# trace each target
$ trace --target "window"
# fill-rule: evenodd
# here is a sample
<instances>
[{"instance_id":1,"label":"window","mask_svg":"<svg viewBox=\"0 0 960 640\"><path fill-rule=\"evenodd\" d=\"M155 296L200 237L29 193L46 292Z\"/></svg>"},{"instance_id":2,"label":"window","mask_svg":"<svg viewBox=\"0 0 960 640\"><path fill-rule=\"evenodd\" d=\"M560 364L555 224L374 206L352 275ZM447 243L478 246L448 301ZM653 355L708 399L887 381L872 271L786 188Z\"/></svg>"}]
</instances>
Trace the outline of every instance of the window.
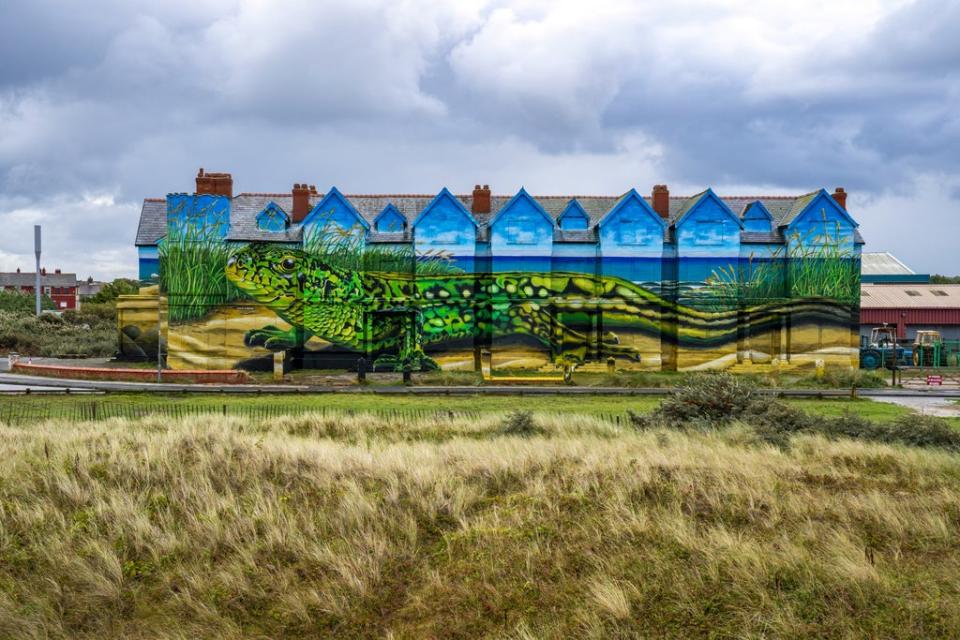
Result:
<instances>
[{"instance_id":1,"label":"window","mask_svg":"<svg viewBox=\"0 0 960 640\"><path fill-rule=\"evenodd\" d=\"M616 240L618 244L627 245L640 246L650 244L653 238L649 228L645 224L645 220L639 219L634 219L622 216L617 223L616 228Z\"/></svg>"},{"instance_id":2,"label":"window","mask_svg":"<svg viewBox=\"0 0 960 640\"><path fill-rule=\"evenodd\" d=\"M917 297L921 296L920 292L919 292L915 290L905 290L905 293L909 296L913 297Z\"/></svg>"},{"instance_id":3,"label":"window","mask_svg":"<svg viewBox=\"0 0 960 640\"><path fill-rule=\"evenodd\" d=\"M946 291L940 290L930 290L931 292L934 296L943 297L947 297L948 295Z\"/></svg>"},{"instance_id":4,"label":"window","mask_svg":"<svg viewBox=\"0 0 960 640\"><path fill-rule=\"evenodd\" d=\"M725 244L725 225L723 220L697 220L694 229L694 243L699 246L721 246Z\"/></svg>"},{"instance_id":5,"label":"window","mask_svg":"<svg viewBox=\"0 0 960 640\"><path fill-rule=\"evenodd\" d=\"M864 297L870 297L870 293L865 291L861 291L861 296Z\"/></svg>"}]
</instances>

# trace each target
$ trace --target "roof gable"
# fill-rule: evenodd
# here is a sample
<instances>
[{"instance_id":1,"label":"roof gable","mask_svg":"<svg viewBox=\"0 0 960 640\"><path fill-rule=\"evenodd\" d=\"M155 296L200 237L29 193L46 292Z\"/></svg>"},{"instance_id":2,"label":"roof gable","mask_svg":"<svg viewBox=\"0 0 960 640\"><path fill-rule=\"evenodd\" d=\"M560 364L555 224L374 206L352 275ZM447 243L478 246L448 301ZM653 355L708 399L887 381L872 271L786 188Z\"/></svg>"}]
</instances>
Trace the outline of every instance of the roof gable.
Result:
<instances>
[{"instance_id":1,"label":"roof gable","mask_svg":"<svg viewBox=\"0 0 960 640\"><path fill-rule=\"evenodd\" d=\"M759 200L755 200L747 205L744 209L741 217L745 220L752 219L754 220L765 219L772 222L773 217L765 205Z\"/></svg>"},{"instance_id":2,"label":"roof gable","mask_svg":"<svg viewBox=\"0 0 960 640\"><path fill-rule=\"evenodd\" d=\"M803 218L811 211L818 209L828 209L849 223L852 228L858 228L858 224L823 188L797 198L790 210L781 221L779 225L790 227Z\"/></svg>"},{"instance_id":3,"label":"roof gable","mask_svg":"<svg viewBox=\"0 0 960 640\"><path fill-rule=\"evenodd\" d=\"M413 223L413 228L420 224L422 220L434 210L446 203L450 204L467 218L475 228L479 226L477 221L474 217L461 201L450 193L445 186L434 198L417 216Z\"/></svg>"},{"instance_id":4,"label":"roof gable","mask_svg":"<svg viewBox=\"0 0 960 640\"><path fill-rule=\"evenodd\" d=\"M707 188L706 190L689 198L684 204L678 212L674 224L675 227L679 227L694 214L694 212L709 202L715 203L724 215L728 216L738 227L742 229L744 225L740 217L733 213L727 204L713 192L711 188Z\"/></svg>"},{"instance_id":5,"label":"roof gable","mask_svg":"<svg viewBox=\"0 0 960 640\"><path fill-rule=\"evenodd\" d=\"M524 202L528 203L552 228L554 225L554 220L543 208L536 199L530 196L522 186L517 194L510 199L498 212L490 221L489 226L494 227L503 216L519 205Z\"/></svg>"},{"instance_id":6,"label":"roof gable","mask_svg":"<svg viewBox=\"0 0 960 640\"><path fill-rule=\"evenodd\" d=\"M558 218L558 223L561 229L572 230L584 230L589 228L590 222L589 216L576 198L572 198Z\"/></svg>"},{"instance_id":7,"label":"roof gable","mask_svg":"<svg viewBox=\"0 0 960 640\"><path fill-rule=\"evenodd\" d=\"M391 202L378 214L374 220L374 228L379 232L401 232L405 230L407 223L406 219Z\"/></svg>"},{"instance_id":8,"label":"roof gable","mask_svg":"<svg viewBox=\"0 0 960 640\"><path fill-rule=\"evenodd\" d=\"M311 224L315 224L325 216L334 217L341 213L347 216L352 216L363 229L369 229L369 224L334 185L324 196L319 203L315 205L302 222L302 226L307 226ZM354 225L341 225L347 228Z\"/></svg>"},{"instance_id":9,"label":"roof gable","mask_svg":"<svg viewBox=\"0 0 960 640\"><path fill-rule=\"evenodd\" d=\"M637 208L645 213L659 225L665 229L666 224L662 217L654 211L650 205L637 193L635 189L631 189L622 196L610 210L602 217L598 223L600 227L610 222L628 208Z\"/></svg>"},{"instance_id":10,"label":"roof gable","mask_svg":"<svg viewBox=\"0 0 960 640\"><path fill-rule=\"evenodd\" d=\"M743 228L745 232L749 232L768 233L772 232L773 216L761 201L757 200L746 205L741 215L743 222Z\"/></svg>"},{"instance_id":11,"label":"roof gable","mask_svg":"<svg viewBox=\"0 0 960 640\"><path fill-rule=\"evenodd\" d=\"M256 224L259 229L267 231L283 231L290 225L290 218L283 209L278 206L275 202L271 201L256 215Z\"/></svg>"}]
</instances>

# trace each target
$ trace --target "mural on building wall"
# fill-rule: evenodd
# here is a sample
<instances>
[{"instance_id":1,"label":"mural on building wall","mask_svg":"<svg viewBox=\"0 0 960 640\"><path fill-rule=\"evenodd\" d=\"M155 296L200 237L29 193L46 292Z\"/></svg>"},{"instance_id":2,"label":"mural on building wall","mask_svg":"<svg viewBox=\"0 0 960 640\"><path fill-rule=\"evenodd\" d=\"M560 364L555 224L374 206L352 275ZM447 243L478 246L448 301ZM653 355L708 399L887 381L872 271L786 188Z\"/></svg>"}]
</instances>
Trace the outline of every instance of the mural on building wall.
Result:
<instances>
[{"instance_id":1,"label":"mural on building wall","mask_svg":"<svg viewBox=\"0 0 960 640\"><path fill-rule=\"evenodd\" d=\"M666 218L633 190L612 202L594 220L575 198L549 212L524 189L480 220L446 189L413 212L378 202L366 220L348 197L332 189L315 203L301 224L294 224L278 202L264 203L249 225L255 229L238 238L241 220L230 220L230 197L177 195L167 197L167 236L158 243L160 285L169 302L168 358L170 366L220 368L265 363L271 351L287 351L298 366L353 367L361 355L381 369L474 368L482 351L491 351L496 367L537 369L557 366L602 367L613 357L620 367L662 369L721 368L743 363L809 366L816 358L855 367L859 296L859 243L854 220L823 190L790 201L777 221L759 200L737 214L710 190L686 199Z\"/></svg>"}]
</instances>

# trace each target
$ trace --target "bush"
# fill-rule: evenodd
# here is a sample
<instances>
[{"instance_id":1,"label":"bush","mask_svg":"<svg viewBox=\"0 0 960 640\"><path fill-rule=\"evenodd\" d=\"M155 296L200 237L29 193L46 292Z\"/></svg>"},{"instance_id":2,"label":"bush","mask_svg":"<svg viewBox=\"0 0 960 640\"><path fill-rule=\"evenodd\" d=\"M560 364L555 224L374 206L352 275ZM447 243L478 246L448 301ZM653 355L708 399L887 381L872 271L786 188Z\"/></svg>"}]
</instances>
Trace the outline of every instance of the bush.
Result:
<instances>
[{"instance_id":1,"label":"bush","mask_svg":"<svg viewBox=\"0 0 960 640\"><path fill-rule=\"evenodd\" d=\"M675 393L663 400L658 408L646 417L630 412L631 423L640 428L647 428L656 424L665 423L688 426L695 422L711 426L717 426L725 424L742 416L755 398L755 387L752 382L728 373L712 373L692 375L686 383L678 387Z\"/></svg>"},{"instance_id":2,"label":"bush","mask_svg":"<svg viewBox=\"0 0 960 640\"><path fill-rule=\"evenodd\" d=\"M887 377L882 371L871 371L841 367L827 368L822 378L817 378L816 374L812 373L799 380L801 386L809 386L835 388L882 388L887 386Z\"/></svg>"},{"instance_id":3,"label":"bush","mask_svg":"<svg viewBox=\"0 0 960 640\"><path fill-rule=\"evenodd\" d=\"M35 314L35 297L33 293L26 293L18 291L12 291L0 290L0 311L22 314ZM55 306L51 298L47 296L41 296L41 308L45 310L53 310Z\"/></svg>"},{"instance_id":4,"label":"bush","mask_svg":"<svg viewBox=\"0 0 960 640\"><path fill-rule=\"evenodd\" d=\"M789 445L790 439L795 434L817 434L832 438L847 438L875 442L923 447L938 447L960 451L960 431L941 418L913 414L902 416L892 422L872 422L853 412L831 418L810 414L788 403L772 398L758 396L752 386L728 374L698 376L679 389L677 393L663 400L657 409L646 415L627 410L628 417L634 428L642 430L657 427L681 430L699 427L716 428L738 420L751 427L762 441L782 447Z\"/></svg>"},{"instance_id":5,"label":"bush","mask_svg":"<svg viewBox=\"0 0 960 640\"><path fill-rule=\"evenodd\" d=\"M62 315L45 314L38 318L34 316L0 311L0 352L15 352L23 355L52 357L69 356L101 357L113 355L117 349L118 334L113 317L105 318L95 314L69 312Z\"/></svg>"},{"instance_id":6,"label":"bush","mask_svg":"<svg viewBox=\"0 0 960 640\"><path fill-rule=\"evenodd\" d=\"M531 411L527 410L517 410L508 414L501 424L498 434L512 436L529 437L546 434L546 430L535 422Z\"/></svg>"},{"instance_id":7,"label":"bush","mask_svg":"<svg viewBox=\"0 0 960 640\"><path fill-rule=\"evenodd\" d=\"M134 294L138 292L140 284L138 281L124 278L119 278L103 285L100 291L85 301L88 303L101 304L113 301L120 295Z\"/></svg>"}]
</instances>

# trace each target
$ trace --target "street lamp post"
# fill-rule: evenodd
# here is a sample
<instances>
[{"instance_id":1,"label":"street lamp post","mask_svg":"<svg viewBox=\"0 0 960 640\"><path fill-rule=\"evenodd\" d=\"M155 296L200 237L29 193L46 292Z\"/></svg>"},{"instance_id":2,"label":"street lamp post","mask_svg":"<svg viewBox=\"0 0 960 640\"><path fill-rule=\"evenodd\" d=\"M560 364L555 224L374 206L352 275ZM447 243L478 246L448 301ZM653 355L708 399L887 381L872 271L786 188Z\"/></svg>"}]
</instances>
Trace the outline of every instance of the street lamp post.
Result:
<instances>
[{"instance_id":1,"label":"street lamp post","mask_svg":"<svg viewBox=\"0 0 960 640\"><path fill-rule=\"evenodd\" d=\"M41 268L40 264L41 258L41 225L34 225L36 266L35 273L35 314L39 317L41 313Z\"/></svg>"}]
</instances>

